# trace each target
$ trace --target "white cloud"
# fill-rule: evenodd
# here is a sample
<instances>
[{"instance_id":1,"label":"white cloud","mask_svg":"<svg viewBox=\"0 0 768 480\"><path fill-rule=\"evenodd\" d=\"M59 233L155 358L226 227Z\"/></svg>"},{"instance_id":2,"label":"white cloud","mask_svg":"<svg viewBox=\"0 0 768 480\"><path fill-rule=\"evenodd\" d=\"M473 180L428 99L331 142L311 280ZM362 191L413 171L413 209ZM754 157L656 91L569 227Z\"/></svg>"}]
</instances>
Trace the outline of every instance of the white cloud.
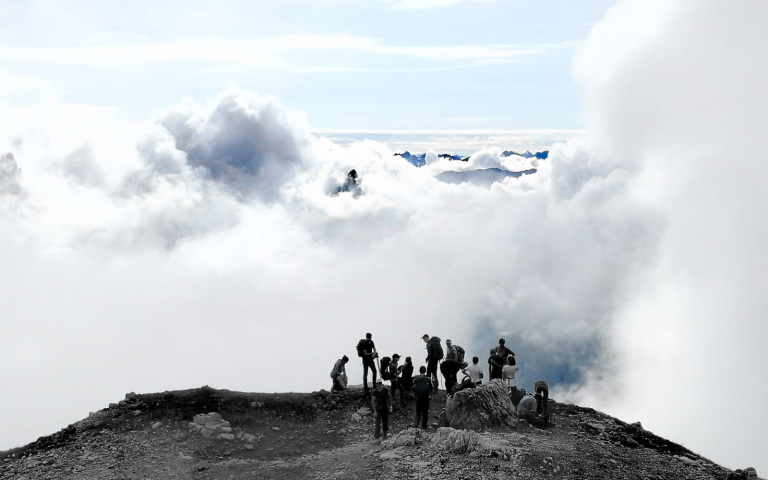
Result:
<instances>
[{"instance_id":1,"label":"white cloud","mask_svg":"<svg viewBox=\"0 0 768 480\"><path fill-rule=\"evenodd\" d=\"M357 71L359 66L334 66L299 64L291 57L291 53L325 51L346 51L394 57L407 57L438 62L463 62L484 63L514 60L522 57L542 55L560 48L573 48L572 43L525 46L499 44L438 46L418 45L397 46L384 44L380 39L342 34L335 35L294 34L239 40L198 40L144 43L104 44L89 46L51 47L0 47L0 57L9 62L18 61L60 65L84 65L100 67L147 64L174 64L191 62L225 64L240 64L256 68L305 71Z\"/></svg>"},{"instance_id":2,"label":"white cloud","mask_svg":"<svg viewBox=\"0 0 768 480\"><path fill-rule=\"evenodd\" d=\"M43 385L73 393L40 427L9 428L5 446L49 433L130 391L159 391L205 384L241 390L308 390L326 387L328 365L349 349L366 330L373 330L380 349L420 358L424 331L450 336L476 354L499 332L515 332L516 348L530 352L529 375L562 369L567 363L588 362L624 283L622 270L643 260L643 251L654 243L653 215L612 215L609 206L631 203L611 181L582 182L566 200L551 195L552 162L543 161L538 174L482 187L444 184L433 178L443 160L421 169L413 167L380 142L358 142L343 146L307 134L306 119L271 99L240 91L225 93L205 107L190 102L161 113L151 124L133 125L110 120L106 111L41 104L28 121L46 128L17 127L17 143L6 143L24 172L19 183L25 197L0 205L0 223L14 235L0 240L0 255L8 273L0 282L7 299L1 311L10 320L2 338L2 365L19 365L1 373L8 390L24 394L7 400L9 409L23 401L26 409L50 398L38 386ZM353 167L359 174L360 196L329 195ZM312 343L309 367L302 356L285 356L285 350ZM281 357L281 371L259 368ZM307 372L299 381L284 372ZM89 388L98 378L99 391ZM478 325L488 331L478 337Z\"/></svg>"},{"instance_id":3,"label":"white cloud","mask_svg":"<svg viewBox=\"0 0 768 480\"><path fill-rule=\"evenodd\" d=\"M763 289L768 262L763 246L768 242L768 228L763 211L768 199L763 186L768 175L761 132L768 119L768 101L763 93L768 71L766 60L768 37L762 21L768 13L768 5L760 2L710 2L624 1L607 13L604 20L595 26L577 64L591 106L592 147L581 154L581 176L571 176L556 181L564 198L614 171L610 166L620 162L630 194L662 214L664 232L648 270L639 278L613 324L613 353L622 367L581 391L588 402L632 420L642 420L644 426L732 468L756 465L759 471L768 470L761 441L768 424L768 416L760 406L768 402L768 384L760 369L768 360L761 341L766 336L763 319L767 306ZM724 413L723 404L736 403L735 416L748 415L749 422L729 421L726 416L712 422L712 412Z\"/></svg>"},{"instance_id":4,"label":"white cloud","mask_svg":"<svg viewBox=\"0 0 768 480\"><path fill-rule=\"evenodd\" d=\"M392 7L396 9L407 10L420 10L445 7L455 5L462 3L492 3L504 0L401 0Z\"/></svg>"}]
</instances>

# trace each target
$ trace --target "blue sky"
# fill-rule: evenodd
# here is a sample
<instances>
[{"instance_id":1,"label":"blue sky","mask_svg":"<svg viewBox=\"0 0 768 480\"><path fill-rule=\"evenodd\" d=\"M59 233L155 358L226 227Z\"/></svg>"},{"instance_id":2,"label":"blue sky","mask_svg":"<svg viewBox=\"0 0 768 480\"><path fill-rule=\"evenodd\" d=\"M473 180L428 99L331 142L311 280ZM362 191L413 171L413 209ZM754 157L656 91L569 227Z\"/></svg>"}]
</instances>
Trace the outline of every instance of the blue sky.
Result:
<instances>
[{"instance_id":1,"label":"blue sky","mask_svg":"<svg viewBox=\"0 0 768 480\"><path fill-rule=\"evenodd\" d=\"M126 118L143 119L187 96L200 101L213 97L223 88L237 86L279 98L285 105L306 111L313 129L459 130L475 129L580 129L585 125L580 99L570 74L573 50L612 2L600 0L539 2L523 0L475 1L289 0L285 1L158 2L102 2L71 1L3 2L0 12L5 20L0 31L0 61L6 74L33 80L50 88L60 101L114 107ZM25 91L8 96L17 104L36 100L36 92Z\"/></svg>"}]
</instances>

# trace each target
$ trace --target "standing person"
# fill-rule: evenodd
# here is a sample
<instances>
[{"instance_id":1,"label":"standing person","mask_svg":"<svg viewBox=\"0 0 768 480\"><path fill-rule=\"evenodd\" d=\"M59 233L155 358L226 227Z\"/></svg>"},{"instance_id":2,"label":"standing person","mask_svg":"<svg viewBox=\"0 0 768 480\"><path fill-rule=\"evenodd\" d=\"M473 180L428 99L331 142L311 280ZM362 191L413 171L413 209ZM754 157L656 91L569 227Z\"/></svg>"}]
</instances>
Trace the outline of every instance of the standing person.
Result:
<instances>
[{"instance_id":1,"label":"standing person","mask_svg":"<svg viewBox=\"0 0 768 480\"><path fill-rule=\"evenodd\" d=\"M422 365L419 370L419 374L413 378L413 385L412 389L415 395L416 400L414 428L421 428L426 431L429 417L429 413L430 395L433 389L432 383L430 379L426 374L427 369Z\"/></svg>"},{"instance_id":2,"label":"standing person","mask_svg":"<svg viewBox=\"0 0 768 480\"><path fill-rule=\"evenodd\" d=\"M496 348L497 353L505 358L510 355L515 355L513 351L507 347L505 345L505 339L501 338L497 347Z\"/></svg>"},{"instance_id":3,"label":"standing person","mask_svg":"<svg viewBox=\"0 0 768 480\"><path fill-rule=\"evenodd\" d=\"M544 380L539 380L534 383L535 396L537 403L537 408L536 406L537 413L541 415L546 417L548 414L548 383Z\"/></svg>"},{"instance_id":4,"label":"standing person","mask_svg":"<svg viewBox=\"0 0 768 480\"><path fill-rule=\"evenodd\" d=\"M368 375L368 370L370 369L372 373L372 385L375 385L377 377L377 370L374 361L374 359L378 357L371 333L366 333L366 339L361 339L357 346L358 354L362 359L363 365L363 384L365 396L369 396L370 392L367 381Z\"/></svg>"},{"instance_id":5,"label":"standing person","mask_svg":"<svg viewBox=\"0 0 768 480\"><path fill-rule=\"evenodd\" d=\"M375 388L371 397L371 405L376 415L374 438L378 439L383 426L383 438L386 440L389 428L388 421L389 415L392 411L392 398L389 389L383 386L381 379L378 379L375 384Z\"/></svg>"},{"instance_id":6,"label":"standing person","mask_svg":"<svg viewBox=\"0 0 768 480\"><path fill-rule=\"evenodd\" d=\"M475 356L472 358L473 364L464 369L464 373L468 375L473 383L478 386L482 384L483 373L482 369L479 365L479 358Z\"/></svg>"},{"instance_id":7,"label":"standing person","mask_svg":"<svg viewBox=\"0 0 768 480\"><path fill-rule=\"evenodd\" d=\"M427 376L431 378L433 382L433 389L437 391L438 379L437 374L438 366L438 362L443 359L444 355L442 347L440 343L441 341L440 337L434 336L430 337L428 334L424 334L421 339L426 343L427 355L426 362L427 360L427 366L426 368Z\"/></svg>"},{"instance_id":8,"label":"standing person","mask_svg":"<svg viewBox=\"0 0 768 480\"><path fill-rule=\"evenodd\" d=\"M508 388L508 392L513 405L517 406L523 395L521 391L516 388L516 373L518 369L515 356L510 355L508 358L508 363L502 368L502 374Z\"/></svg>"},{"instance_id":9,"label":"standing person","mask_svg":"<svg viewBox=\"0 0 768 480\"><path fill-rule=\"evenodd\" d=\"M508 391L511 393L514 388L516 391L516 382L515 375L518 370L515 357L512 355L507 356L507 363L503 366L502 371L502 376L508 388Z\"/></svg>"},{"instance_id":10,"label":"standing person","mask_svg":"<svg viewBox=\"0 0 768 480\"><path fill-rule=\"evenodd\" d=\"M490 349L490 355L488 360L489 368L489 380L502 379L502 370L504 365L504 361L502 356L497 353L497 349Z\"/></svg>"},{"instance_id":11,"label":"standing person","mask_svg":"<svg viewBox=\"0 0 768 480\"><path fill-rule=\"evenodd\" d=\"M345 366L349 359L345 354L341 359L337 360L330 374L333 382L332 387L330 391L332 395L336 390L341 391L346 389L348 378L346 372Z\"/></svg>"},{"instance_id":12,"label":"standing person","mask_svg":"<svg viewBox=\"0 0 768 480\"><path fill-rule=\"evenodd\" d=\"M400 358L399 354L395 353L392 357L392 359L389 365L389 371L391 376L390 380L391 386L392 401L394 402L395 398L395 394L399 391L400 395L400 402L401 406L405 406L404 390L401 381L399 377L400 372L400 368L398 364Z\"/></svg>"},{"instance_id":13,"label":"standing person","mask_svg":"<svg viewBox=\"0 0 768 480\"><path fill-rule=\"evenodd\" d=\"M411 356L405 358L405 364L399 367L398 368L400 372L400 381L401 387L403 392L408 392L408 395L405 401L409 400L413 382L413 372L414 368L413 366Z\"/></svg>"},{"instance_id":14,"label":"standing person","mask_svg":"<svg viewBox=\"0 0 768 480\"><path fill-rule=\"evenodd\" d=\"M453 347L452 342L449 338L445 341L446 347L445 356L445 360L457 360L457 353L455 348Z\"/></svg>"}]
</instances>

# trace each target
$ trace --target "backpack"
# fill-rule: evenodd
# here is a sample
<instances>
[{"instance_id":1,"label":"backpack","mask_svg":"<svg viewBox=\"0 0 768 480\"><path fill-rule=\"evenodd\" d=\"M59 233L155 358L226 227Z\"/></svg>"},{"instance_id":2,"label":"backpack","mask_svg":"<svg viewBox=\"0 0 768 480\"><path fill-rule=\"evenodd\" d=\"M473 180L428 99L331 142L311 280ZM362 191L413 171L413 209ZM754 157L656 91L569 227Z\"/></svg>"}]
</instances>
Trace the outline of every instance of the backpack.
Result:
<instances>
[{"instance_id":1,"label":"backpack","mask_svg":"<svg viewBox=\"0 0 768 480\"><path fill-rule=\"evenodd\" d=\"M381 376L382 380L391 380L393 377L391 373L389 368L391 360L391 357L383 357L380 359L381 367Z\"/></svg>"},{"instance_id":2,"label":"backpack","mask_svg":"<svg viewBox=\"0 0 768 480\"><path fill-rule=\"evenodd\" d=\"M461 346L455 345L454 348L456 352L456 360L460 363L464 363L465 351Z\"/></svg>"},{"instance_id":3,"label":"backpack","mask_svg":"<svg viewBox=\"0 0 768 480\"><path fill-rule=\"evenodd\" d=\"M431 344L430 343L429 356L431 360L441 360L444 358L444 354L443 349L439 342L435 342Z\"/></svg>"},{"instance_id":4,"label":"backpack","mask_svg":"<svg viewBox=\"0 0 768 480\"><path fill-rule=\"evenodd\" d=\"M430 389L430 381L426 375L420 374L415 376L413 380L413 391L418 394L425 394L429 393Z\"/></svg>"},{"instance_id":5,"label":"backpack","mask_svg":"<svg viewBox=\"0 0 768 480\"><path fill-rule=\"evenodd\" d=\"M365 339L360 339L357 345L357 353L359 357L363 357L363 348L365 341Z\"/></svg>"}]
</instances>

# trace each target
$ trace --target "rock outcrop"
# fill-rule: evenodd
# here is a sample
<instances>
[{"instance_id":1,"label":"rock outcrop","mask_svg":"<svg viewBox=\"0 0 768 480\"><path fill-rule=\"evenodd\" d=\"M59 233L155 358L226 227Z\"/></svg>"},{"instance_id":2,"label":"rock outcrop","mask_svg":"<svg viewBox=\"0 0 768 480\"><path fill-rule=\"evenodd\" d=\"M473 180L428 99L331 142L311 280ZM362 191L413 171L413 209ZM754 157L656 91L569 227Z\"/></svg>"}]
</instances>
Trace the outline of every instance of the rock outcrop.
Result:
<instances>
[{"instance_id":1,"label":"rock outcrop","mask_svg":"<svg viewBox=\"0 0 768 480\"><path fill-rule=\"evenodd\" d=\"M469 429L479 431L491 427L516 425L516 418L514 414L514 407L508 395L506 386L502 382L493 381L473 389L466 389L456 393L446 400L445 414L441 419L441 426L459 429Z\"/></svg>"}]
</instances>

